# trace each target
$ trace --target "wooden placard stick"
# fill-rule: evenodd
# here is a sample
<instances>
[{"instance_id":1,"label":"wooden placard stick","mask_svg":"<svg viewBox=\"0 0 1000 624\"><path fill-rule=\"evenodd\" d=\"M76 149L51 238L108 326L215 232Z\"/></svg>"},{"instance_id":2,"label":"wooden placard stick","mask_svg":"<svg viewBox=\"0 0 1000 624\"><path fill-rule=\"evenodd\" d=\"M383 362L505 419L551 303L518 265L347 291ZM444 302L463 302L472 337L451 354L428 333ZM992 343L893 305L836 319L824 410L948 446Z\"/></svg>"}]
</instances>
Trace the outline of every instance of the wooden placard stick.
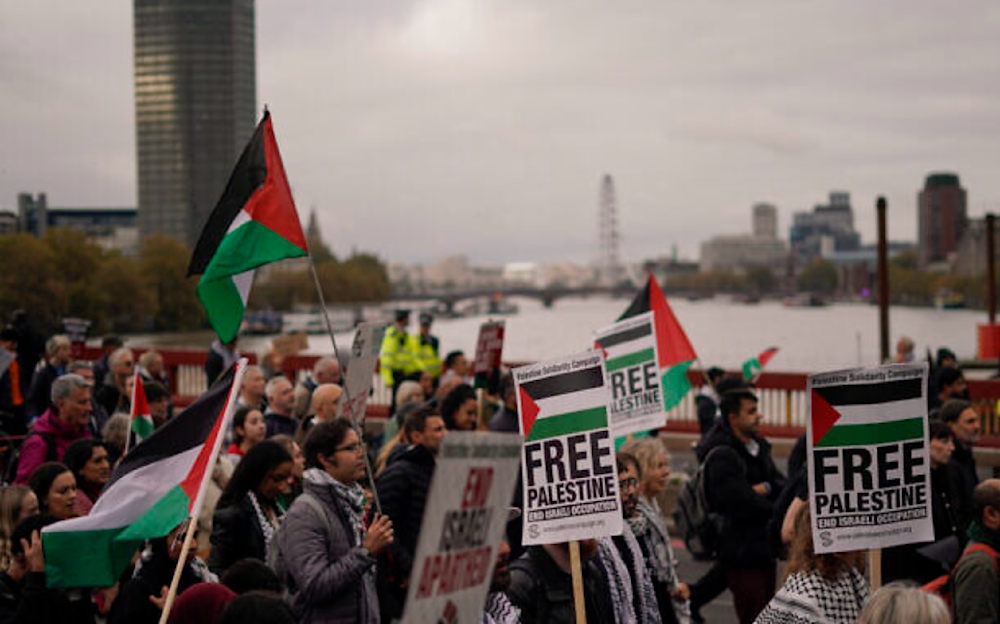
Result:
<instances>
[{"instance_id":1,"label":"wooden placard stick","mask_svg":"<svg viewBox=\"0 0 1000 624\"><path fill-rule=\"evenodd\" d=\"M586 624L587 622L584 596L581 559L579 541L574 540L569 542L569 548L575 611L577 624Z\"/></svg>"}]
</instances>

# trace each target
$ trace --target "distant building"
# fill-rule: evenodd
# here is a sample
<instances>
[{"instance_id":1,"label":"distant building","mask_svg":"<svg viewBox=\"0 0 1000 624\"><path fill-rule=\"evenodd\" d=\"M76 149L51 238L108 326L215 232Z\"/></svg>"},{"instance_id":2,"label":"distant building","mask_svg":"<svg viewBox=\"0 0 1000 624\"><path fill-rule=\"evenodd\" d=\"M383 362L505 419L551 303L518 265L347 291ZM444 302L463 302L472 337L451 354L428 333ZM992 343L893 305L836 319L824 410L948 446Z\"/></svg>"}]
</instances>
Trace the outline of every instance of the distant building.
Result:
<instances>
[{"instance_id":1,"label":"distant building","mask_svg":"<svg viewBox=\"0 0 1000 624\"><path fill-rule=\"evenodd\" d=\"M771 239L747 235L730 235L726 236L717 236L701 244L700 268L702 272L725 270L741 271L758 266L765 266L774 270L780 270L784 267L787 255L787 249L784 242L776 238Z\"/></svg>"},{"instance_id":2,"label":"distant building","mask_svg":"<svg viewBox=\"0 0 1000 624\"><path fill-rule=\"evenodd\" d=\"M18 221L17 214L11 211L5 210L0 210L0 235L15 233L17 232Z\"/></svg>"},{"instance_id":3,"label":"distant building","mask_svg":"<svg viewBox=\"0 0 1000 624\"><path fill-rule=\"evenodd\" d=\"M924 189L918 193L918 228L917 251L918 264L921 269L947 268L967 225L967 193L960 185L958 176L951 173L932 173L926 177Z\"/></svg>"},{"instance_id":4,"label":"distant building","mask_svg":"<svg viewBox=\"0 0 1000 624\"><path fill-rule=\"evenodd\" d=\"M83 232L88 239L106 249L118 250L127 255L132 255L137 251L139 243L138 230L136 226L137 212L136 208L117 208L95 207L76 208L48 207L46 193L40 193L36 196L21 192L18 196L18 213L15 220L16 231L29 233L37 237L43 236L48 228L61 227L73 229ZM0 228L0 233L7 232Z\"/></svg>"},{"instance_id":5,"label":"distant building","mask_svg":"<svg viewBox=\"0 0 1000 624\"><path fill-rule=\"evenodd\" d=\"M255 15L254 0L134 0L134 54L139 227L143 236L155 233L167 234L193 247L210 212L222 194L231 171L253 131L257 117L255 66Z\"/></svg>"},{"instance_id":6,"label":"distant building","mask_svg":"<svg viewBox=\"0 0 1000 624\"><path fill-rule=\"evenodd\" d=\"M866 289L870 296L876 287L877 279L878 250L877 245L866 245L850 251L831 251L823 255L824 259L835 265L840 274L840 290L851 295L861 295ZM891 260L901 254L912 251L914 247L912 243L889 241L887 245L887 258Z\"/></svg>"},{"instance_id":7,"label":"distant building","mask_svg":"<svg viewBox=\"0 0 1000 624\"><path fill-rule=\"evenodd\" d=\"M758 266L764 266L781 272L787 260L787 248L784 242L776 237L777 223L777 212L774 206L767 204L755 204L752 209L752 220L753 234L715 236L701 244L700 271L705 272L725 270L730 271L741 271Z\"/></svg>"},{"instance_id":8,"label":"distant building","mask_svg":"<svg viewBox=\"0 0 1000 624\"><path fill-rule=\"evenodd\" d=\"M816 205L811 212L798 212L793 215L793 222L790 232L790 244L793 251L799 257L810 259L834 251L849 251L857 249L860 245L860 235L854 230L853 215L849 193L840 191L829 193L829 205Z\"/></svg>"},{"instance_id":9,"label":"distant building","mask_svg":"<svg viewBox=\"0 0 1000 624\"><path fill-rule=\"evenodd\" d=\"M968 276L985 276L987 269L987 240L985 219L969 219L953 255L952 270L958 274ZM1000 223L996 223L995 227L994 242L995 253L1000 254Z\"/></svg>"},{"instance_id":10,"label":"distant building","mask_svg":"<svg viewBox=\"0 0 1000 624\"><path fill-rule=\"evenodd\" d=\"M765 238L772 239L777 238L777 209L774 205L765 203L758 203L753 206L753 235L759 238Z\"/></svg>"}]
</instances>

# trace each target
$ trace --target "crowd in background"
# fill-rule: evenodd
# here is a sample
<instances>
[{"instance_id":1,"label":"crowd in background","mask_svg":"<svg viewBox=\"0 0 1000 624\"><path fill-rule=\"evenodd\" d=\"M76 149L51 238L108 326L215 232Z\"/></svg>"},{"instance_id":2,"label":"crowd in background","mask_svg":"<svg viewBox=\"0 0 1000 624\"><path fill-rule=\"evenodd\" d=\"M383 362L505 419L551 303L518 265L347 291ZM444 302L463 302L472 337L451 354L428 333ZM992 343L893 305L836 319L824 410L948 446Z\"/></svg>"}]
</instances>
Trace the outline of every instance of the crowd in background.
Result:
<instances>
[{"instance_id":1,"label":"crowd in background","mask_svg":"<svg viewBox=\"0 0 1000 624\"><path fill-rule=\"evenodd\" d=\"M102 357L94 363L72 360L69 339L58 334L43 341L26 326L4 328L0 342L7 363L0 381L0 419L7 435L26 436L20 444L8 438L6 484L0 494L0 622L156 622L187 535L195 533L169 620L173 622L390 622L402 615L426 502L439 451L449 431L519 431L515 387L509 372L487 380L485 409L480 412L468 358L459 350L440 357L430 318L421 316L419 333L407 333L408 313L400 313L382 343L381 373L394 395L382 436L363 440L351 422L335 417L344 392L344 362L324 356L302 380L283 377L280 362L270 358L247 368L225 447L213 469L201 516L144 545L114 587L47 589L40 530L48 524L89 513L129 443L131 398L136 371L141 376L155 427L163 426L175 413L162 356L150 349L137 360L121 339L105 338ZM680 569L674 550L683 535L672 536L662 503L670 474L670 454L656 434L627 440L616 454L624 527L622 535L580 542L587 622L656 624L701 622L701 608L729 589L739 621L765 624L815 622L997 622L1000 614L995 550L1000 546L1000 480L979 481L972 449L979 437L979 418L952 353L942 349L935 362L929 390L931 485L935 542L885 549L882 574L890 585L873 594L868 585L864 552L816 555L810 529L804 437L797 442L784 475L775 464L753 388L742 379L711 368L696 399L702 434L695 450L710 509L722 520L710 570L697 580ZM504 539L498 550L482 623L559 623L576 621L568 544L522 547L519 484ZM213 344L205 365L206 382L212 383L240 357L237 344ZM951 573L944 597L916 588ZM912 360L912 343L900 342L900 361ZM381 514L372 506L377 491Z\"/></svg>"}]
</instances>

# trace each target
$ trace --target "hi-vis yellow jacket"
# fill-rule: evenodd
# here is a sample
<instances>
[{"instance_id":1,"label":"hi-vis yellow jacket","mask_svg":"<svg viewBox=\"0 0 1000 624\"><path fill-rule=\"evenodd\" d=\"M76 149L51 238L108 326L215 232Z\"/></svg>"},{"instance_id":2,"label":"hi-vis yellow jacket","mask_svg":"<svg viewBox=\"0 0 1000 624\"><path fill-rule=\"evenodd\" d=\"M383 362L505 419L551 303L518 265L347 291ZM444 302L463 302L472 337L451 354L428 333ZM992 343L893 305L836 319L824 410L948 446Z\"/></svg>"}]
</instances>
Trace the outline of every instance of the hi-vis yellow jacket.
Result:
<instances>
[{"instance_id":1,"label":"hi-vis yellow jacket","mask_svg":"<svg viewBox=\"0 0 1000 624\"><path fill-rule=\"evenodd\" d=\"M380 351L380 367L383 380L386 385L390 387L394 385L396 377L405 377L421 370L415 347L418 343L405 331L401 329L396 325L391 325L385 332Z\"/></svg>"}]
</instances>

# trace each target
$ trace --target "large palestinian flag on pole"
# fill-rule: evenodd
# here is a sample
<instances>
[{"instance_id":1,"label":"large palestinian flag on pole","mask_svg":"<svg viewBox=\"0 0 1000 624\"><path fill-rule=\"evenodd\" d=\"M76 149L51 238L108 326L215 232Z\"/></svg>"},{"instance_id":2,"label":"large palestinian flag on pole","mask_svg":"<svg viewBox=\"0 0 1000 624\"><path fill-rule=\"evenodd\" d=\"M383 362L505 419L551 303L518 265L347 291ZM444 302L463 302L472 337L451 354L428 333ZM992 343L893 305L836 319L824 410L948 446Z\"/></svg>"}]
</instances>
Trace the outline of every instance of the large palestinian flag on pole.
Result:
<instances>
[{"instance_id":1,"label":"large palestinian flag on pole","mask_svg":"<svg viewBox=\"0 0 1000 624\"><path fill-rule=\"evenodd\" d=\"M205 309L211 325L223 343L230 343L238 334L257 267L284 259L308 255L308 249L284 170L272 127L269 113L265 111L264 116L238 162L222 196L205 225L190 262L188 275L202 275L196 292Z\"/></svg>"},{"instance_id":2,"label":"large palestinian flag on pole","mask_svg":"<svg viewBox=\"0 0 1000 624\"><path fill-rule=\"evenodd\" d=\"M50 587L105 587L115 584L144 540L165 536L186 518L199 513L204 493L233 412L247 361L241 360L193 404L132 449L115 471L89 515L52 524L42 531L46 563L47 582Z\"/></svg>"},{"instance_id":3,"label":"large palestinian flag on pole","mask_svg":"<svg viewBox=\"0 0 1000 624\"><path fill-rule=\"evenodd\" d=\"M664 410L670 410L680 402L691 387L687 377L687 371L697 358L694 350L684 331L669 305L651 271L645 286L618 320L622 320L648 312L653 312L657 346L658 363L662 377Z\"/></svg>"}]
</instances>

